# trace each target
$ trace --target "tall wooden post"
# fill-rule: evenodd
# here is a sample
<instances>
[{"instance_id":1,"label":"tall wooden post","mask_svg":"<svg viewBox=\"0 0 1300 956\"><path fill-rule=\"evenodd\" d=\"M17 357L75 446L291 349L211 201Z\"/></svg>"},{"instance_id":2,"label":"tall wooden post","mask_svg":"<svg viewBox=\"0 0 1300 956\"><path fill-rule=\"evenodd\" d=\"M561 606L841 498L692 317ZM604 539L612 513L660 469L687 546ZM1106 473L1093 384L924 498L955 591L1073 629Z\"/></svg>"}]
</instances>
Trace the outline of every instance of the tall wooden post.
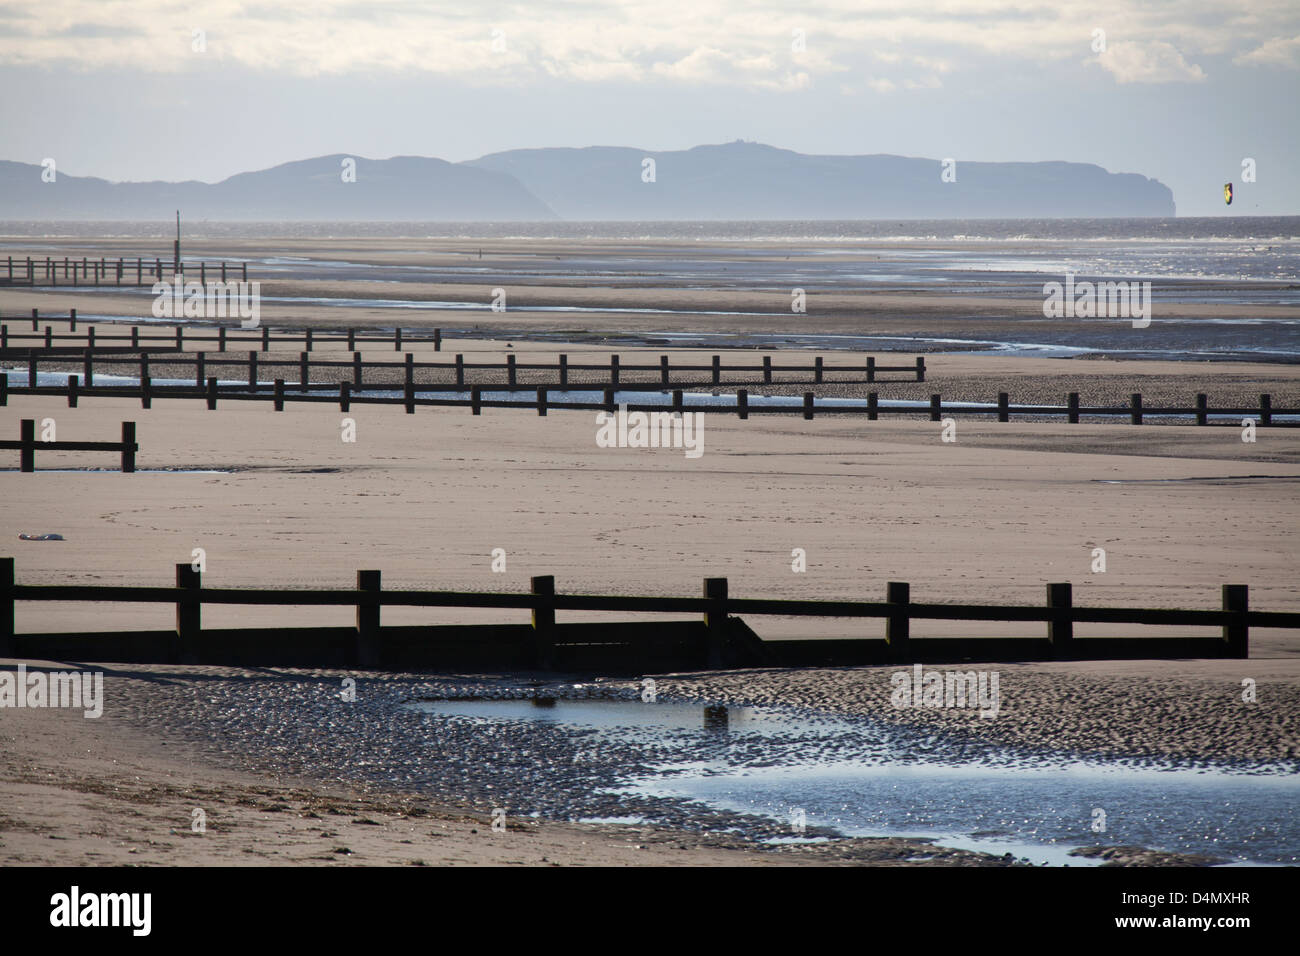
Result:
<instances>
[{"instance_id":1,"label":"tall wooden post","mask_svg":"<svg viewBox=\"0 0 1300 956\"><path fill-rule=\"evenodd\" d=\"M1047 583L1046 588L1047 606L1051 614L1048 620L1047 636L1052 646L1053 658L1059 660L1073 660L1076 653L1073 634L1072 597L1072 584L1068 583Z\"/></svg>"},{"instance_id":2,"label":"tall wooden post","mask_svg":"<svg viewBox=\"0 0 1300 956\"><path fill-rule=\"evenodd\" d=\"M377 570L358 570L357 575L357 590L365 593L356 605L356 659L358 666L365 668L377 668L381 662L380 636L381 632L381 606L379 602L381 589L381 572Z\"/></svg>"},{"instance_id":3,"label":"tall wooden post","mask_svg":"<svg viewBox=\"0 0 1300 956\"><path fill-rule=\"evenodd\" d=\"M725 663L725 655L727 619L728 578L704 578L703 596L711 602L703 617L706 633L708 667L713 668L723 667Z\"/></svg>"},{"instance_id":4,"label":"tall wooden post","mask_svg":"<svg viewBox=\"0 0 1300 956\"><path fill-rule=\"evenodd\" d=\"M1229 647L1226 657L1244 659L1249 658L1249 627L1246 616L1249 610L1249 593L1247 585L1226 585L1222 585L1222 610L1236 614L1235 620L1223 626L1222 634Z\"/></svg>"},{"instance_id":5,"label":"tall wooden post","mask_svg":"<svg viewBox=\"0 0 1300 956\"><path fill-rule=\"evenodd\" d=\"M0 657L13 657L17 655L15 635L15 559L11 557L0 557Z\"/></svg>"},{"instance_id":6,"label":"tall wooden post","mask_svg":"<svg viewBox=\"0 0 1300 956\"><path fill-rule=\"evenodd\" d=\"M910 657L910 618L908 608L910 601L910 585L905 582L887 582L887 603L893 606L886 620L886 640L888 644L889 657L892 663L907 663Z\"/></svg>"},{"instance_id":7,"label":"tall wooden post","mask_svg":"<svg viewBox=\"0 0 1300 956\"><path fill-rule=\"evenodd\" d=\"M196 593L182 593L177 596L176 611L176 638L177 646L176 659L178 663L197 663L199 659L201 627L201 604ZM189 592L198 592L201 587L201 572L188 563L177 563L176 568L176 588Z\"/></svg>"},{"instance_id":8,"label":"tall wooden post","mask_svg":"<svg viewBox=\"0 0 1300 956\"><path fill-rule=\"evenodd\" d=\"M136 439L136 422L124 421L121 425L121 440L122 444L121 461L121 472L126 473L134 473L136 469L136 454L138 450L138 445Z\"/></svg>"},{"instance_id":9,"label":"tall wooden post","mask_svg":"<svg viewBox=\"0 0 1300 956\"><path fill-rule=\"evenodd\" d=\"M532 613L534 660L536 668L549 671L553 666L553 657L555 618L555 609L554 605L555 585L554 576L532 576L531 583L532 594L538 597L539 601Z\"/></svg>"}]
</instances>

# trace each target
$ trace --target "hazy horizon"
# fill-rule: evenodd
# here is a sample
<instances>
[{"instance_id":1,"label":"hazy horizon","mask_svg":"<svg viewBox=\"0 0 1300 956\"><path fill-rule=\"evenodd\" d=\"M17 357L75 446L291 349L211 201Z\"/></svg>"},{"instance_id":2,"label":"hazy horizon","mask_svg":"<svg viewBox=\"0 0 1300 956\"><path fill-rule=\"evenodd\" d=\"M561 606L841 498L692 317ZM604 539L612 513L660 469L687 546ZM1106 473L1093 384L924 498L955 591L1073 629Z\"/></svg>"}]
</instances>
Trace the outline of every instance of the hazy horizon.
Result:
<instances>
[{"instance_id":1,"label":"hazy horizon","mask_svg":"<svg viewBox=\"0 0 1300 956\"><path fill-rule=\"evenodd\" d=\"M1276 1L1229 8L1200 1L1155 8L1128 0L1096 3L1083 12L1011 7L996 0L958 0L936 9L898 9L889 2L832 0L812 10L770 2L741 5L728 0L564 6L486 3L468 12L450 4L410 5L358 0L267 6L224 4L181 14L162 0L106 5L80 0L14 0L0 14L0 82L12 93L0 105L0 157L30 164L54 157L61 172L115 181L218 182L234 174L322 155L427 156L459 163L504 150L613 144L660 152L744 139L816 156L887 155L986 162L1074 161L1153 178L1172 189L1180 216L1300 214L1300 183L1289 173L1300 146L1293 101L1300 74L1300 7ZM1231 208L1221 201L1225 181L1237 187ZM1256 182L1242 177L1246 159L1255 160Z\"/></svg>"}]
</instances>

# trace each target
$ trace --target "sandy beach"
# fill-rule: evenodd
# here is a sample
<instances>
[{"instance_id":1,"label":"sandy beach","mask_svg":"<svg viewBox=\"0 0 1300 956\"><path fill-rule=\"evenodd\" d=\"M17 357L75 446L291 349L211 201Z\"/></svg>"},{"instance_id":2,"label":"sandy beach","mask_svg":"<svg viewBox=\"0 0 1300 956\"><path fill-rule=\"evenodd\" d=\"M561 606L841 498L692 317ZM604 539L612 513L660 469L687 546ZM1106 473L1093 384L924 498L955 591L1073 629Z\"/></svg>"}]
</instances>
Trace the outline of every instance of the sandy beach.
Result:
<instances>
[{"instance_id":1,"label":"sandy beach","mask_svg":"<svg viewBox=\"0 0 1300 956\"><path fill-rule=\"evenodd\" d=\"M175 567L203 548L211 587L352 587L357 569L381 569L385 588L526 591L530 575L553 574L560 592L697 596L703 577L727 576L733 597L883 600L887 581L910 581L914 602L1042 604L1046 583L1071 582L1078 605L1217 609L1221 584L1249 584L1252 610L1300 611L1294 532L1300 525L1300 431L1265 427L1247 444L1236 427L960 418L954 443L922 414L871 421L861 416L705 416L704 454L598 447L594 412L441 409L314 405L225 402L213 412L197 401L84 398L76 409L55 398L10 395L0 429L15 438L19 418L55 419L61 440L111 439L126 419L138 423L138 474L118 475L111 453L39 451L36 476L0 471L0 531L23 584L172 585ZM4 750L0 859L7 863L576 864L1011 863L1016 860L898 837L773 844L738 832L725 814L690 823L671 800L662 823L596 824L528 815L493 833L482 786L521 787L503 768L465 769L449 751L444 778L402 780L415 725L392 738L368 775L349 773L350 737L302 744L300 720L345 673L106 664L110 702L101 721L54 711L0 710ZM1082 662L1000 665L1005 704L998 720L984 723L967 711L891 709L887 668L655 675L665 699L876 722L961 757L984 749L1131 764L1293 767L1300 728L1300 636L1283 629L1254 628L1250 660ZM620 283L542 279L510 287L518 305L584 305L582 314L265 303L262 321L279 326L448 328L439 359L542 361L707 361L739 335L792 332L788 290L688 287L621 275ZM1086 404L1122 404L1139 391L1147 404L1253 405L1266 392L1280 409L1300 405L1300 365L1269 363L996 357L918 347L914 353L873 353L883 365L928 351L925 383L883 380L870 387L884 399L928 399L1060 403L1075 390ZM801 335L922 334L1032 335L1043 321L1038 302L1015 297L888 290L818 292L796 326ZM169 606L22 603L15 614L19 633L173 627ZM121 331L103 318L147 314L147 295L80 290L0 290L0 313L18 329L32 307L60 315L73 306L101 332ZM336 253L380 265L480 266L464 243L364 240ZM205 627L351 625L350 609L206 606ZM757 616L747 623L765 639L881 636L883 622ZM826 350L826 384L748 386L753 394L814 391L821 397L862 397L868 386L837 381L837 370L861 369L862 351ZM574 244L496 242L483 242L486 268L516 269L575 254ZM384 624L524 622L525 613L387 608ZM383 297L485 302L494 284L402 282ZM375 282L265 281L270 296L370 298ZM1039 635L1042 625L916 621L913 636ZM1178 318L1295 319L1292 306L1179 304ZM1114 864L1205 862L1203 858L1094 844ZM451 693L448 676L368 674L377 686ZM189 254L266 256L265 243L194 243ZM572 757L544 733L529 774ZM1152 636L1162 629L1079 624L1079 636ZM603 778L572 778L577 789L618 780L633 758L620 755ZM768 344L762 356L804 364L812 351ZM578 250L590 257L628 255L627 246L589 241ZM357 727L383 727L405 712L385 703ZM209 808L206 835L189 830L190 805ZM279 251L319 256L327 244L288 241ZM726 352L726 361L759 365L762 355L749 347ZM458 676L489 689L522 675ZM78 247L130 252L132 242L103 240ZM80 372L80 362L42 361L41 371ZM188 374L157 355L154 378ZM20 542L19 533L61 533L62 542ZM369 343L366 357L400 359L391 346ZM695 349L646 331L698 335ZM357 442L341 442L342 418L355 419ZM429 342L412 340L402 350L435 358ZM1258 702L1241 701L1242 679L1257 684ZM686 310L644 319L626 308ZM281 348L259 357L295 361L298 352ZM793 570L792 550L805 549L807 571ZM315 353L345 355L340 343L320 343ZM506 570L492 571L495 548L505 549ZM1106 550L1106 571L1094 571L1095 548ZM450 373L422 373L421 382L447 382Z\"/></svg>"}]
</instances>

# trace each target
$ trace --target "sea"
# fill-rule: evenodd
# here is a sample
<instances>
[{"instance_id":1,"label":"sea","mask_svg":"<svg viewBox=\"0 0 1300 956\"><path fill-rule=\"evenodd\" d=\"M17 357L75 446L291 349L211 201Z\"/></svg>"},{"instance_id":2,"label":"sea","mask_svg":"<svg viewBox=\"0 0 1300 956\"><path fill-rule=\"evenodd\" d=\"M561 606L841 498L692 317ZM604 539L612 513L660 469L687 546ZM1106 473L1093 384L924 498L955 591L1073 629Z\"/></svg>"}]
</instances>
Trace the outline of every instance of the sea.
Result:
<instances>
[{"instance_id":1,"label":"sea","mask_svg":"<svg viewBox=\"0 0 1300 956\"><path fill-rule=\"evenodd\" d=\"M1042 302L1047 284L1066 280L1150 282L1152 324L1144 331L1115 318L1024 323L1024 316L952 313L942 328L877 329L864 319L861 335L804 334L795 315L777 340L727 343L796 348L1068 357L1152 358L1197 361L1300 362L1300 217L1220 217L1106 219L586 222L457 223L453 222L184 222L184 242L287 239L332 241L328 255L253 253L248 260L250 277L373 282L373 295L285 299L310 307L359 306L410 317L410 310L489 312L490 302L462 295L445 302L413 299L400 288L405 283L590 285L675 290L726 289L820 293L923 293ZM159 240L159 255L170 256L173 222L0 222L0 257L31 254L31 239L40 238L42 255L58 256L61 247L85 254L81 239ZM654 320L692 313L681 309L580 307L511 305L515 312L635 313L648 340L672 339ZM728 318L733 326L758 313L714 308L697 311L701 329ZM410 255L410 240L438 241L439 259L423 263ZM402 260L382 262L384 238L401 240ZM448 262L447 243L464 243L463 258ZM486 260L478 258L484 241L494 243ZM502 257L502 242L520 244Z\"/></svg>"}]
</instances>

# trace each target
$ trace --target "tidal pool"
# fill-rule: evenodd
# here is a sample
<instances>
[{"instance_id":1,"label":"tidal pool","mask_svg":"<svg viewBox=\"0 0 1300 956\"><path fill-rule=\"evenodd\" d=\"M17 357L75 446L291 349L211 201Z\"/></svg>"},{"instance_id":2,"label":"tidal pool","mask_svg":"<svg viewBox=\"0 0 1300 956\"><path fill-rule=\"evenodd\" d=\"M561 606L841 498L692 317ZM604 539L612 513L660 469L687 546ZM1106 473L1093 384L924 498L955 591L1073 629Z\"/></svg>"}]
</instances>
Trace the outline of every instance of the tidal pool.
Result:
<instances>
[{"instance_id":1,"label":"tidal pool","mask_svg":"<svg viewBox=\"0 0 1300 956\"><path fill-rule=\"evenodd\" d=\"M608 793L634 797L670 799L767 819L776 825L769 842L821 839L827 835L931 837L941 845L1005 854L1051 865L1092 865L1094 861L1067 855L1076 847L1122 844L1210 856L1229 863L1294 864L1300 860L1300 821L1294 811L1300 792L1300 777L1277 767L1219 769L1127 764L1025 754L1003 748L951 746L927 732L871 720L767 707L728 707L664 701L540 699L469 699L420 701L410 704L435 720L473 721L487 730L542 725L573 737L576 761L601 761L601 743L638 756L616 771Z\"/></svg>"}]
</instances>

